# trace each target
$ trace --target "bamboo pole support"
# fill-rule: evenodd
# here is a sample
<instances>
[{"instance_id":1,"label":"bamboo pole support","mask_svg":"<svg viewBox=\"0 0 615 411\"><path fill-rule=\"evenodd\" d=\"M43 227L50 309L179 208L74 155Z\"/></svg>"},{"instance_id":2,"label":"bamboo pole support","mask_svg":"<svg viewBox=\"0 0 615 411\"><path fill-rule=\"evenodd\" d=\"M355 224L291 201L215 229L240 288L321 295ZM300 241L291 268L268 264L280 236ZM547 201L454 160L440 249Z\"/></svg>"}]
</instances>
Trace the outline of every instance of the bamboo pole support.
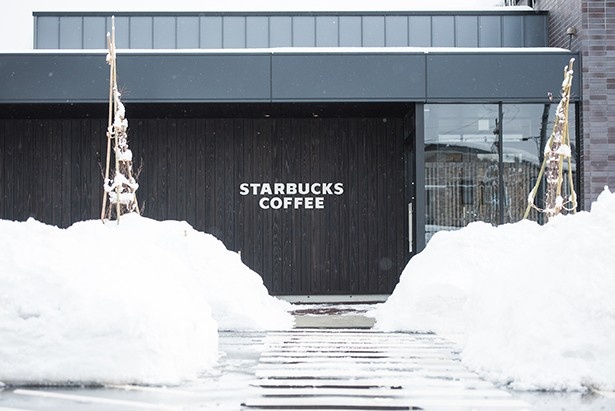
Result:
<instances>
[{"instance_id":1,"label":"bamboo pole support","mask_svg":"<svg viewBox=\"0 0 615 411\"><path fill-rule=\"evenodd\" d=\"M114 18L112 18L112 40L114 52L113 65L113 82L114 104L114 112L117 110L119 97L118 98L117 79L117 70L115 54L115 33ZM116 184L115 191L116 189L116 215L117 223L119 226L120 220L121 209L120 194L120 186ZM119 150L118 139L115 135L114 153L115 163L115 174L116 178L120 173L119 160L118 156Z\"/></svg>"},{"instance_id":2,"label":"bamboo pole support","mask_svg":"<svg viewBox=\"0 0 615 411\"><path fill-rule=\"evenodd\" d=\"M535 197L542 180L546 166L546 158L542 164L535 184L528 199L528 205L524 214L523 219L527 219L531 210L531 209L535 207L534 203ZM552 136L550 137L547 143L547 147L550 146Z\"/></svg>"},{"instance_id":3,"label":"bamboo pole support","mask_svg":"<svg viewBox=\"0 0 615 411\"><path fill-rule=\"evenodd\" d=\"M106 159L106 163L104 179L104 183L105 185L109 178L111 143L111 130L113 118L113 76L114 66L111 61L115 59L115 52L113 43L110 35L108 33L107 37L107 41L109 52L110 65L109 78L109 98L108 121L108 126L106 132L107 138ZM103 188L103 194L101 216L101 220L104 220L106 215L106 208L108 200L108 193ZM114 32L114 17L112 17L112 29Z\"/></svg>"},{"instance_id":4,"label":"bamboo pole support","mask_svg":"<svg viewBox=\"0 0 615 411\"><path fill-rule=\"evenodd\" d=\"M119 225L122 213L137 211L140 215L136 194L138 185L133 177L131 152L128 148L127 139L127 129L128 125L125 115L125 110L121 100L117 82L117 58L115 42L115 30L114 17L112 17L111 33L107 34L109 53L106 61L110 64L109 114L107 133L107 156L106 161L103 203L101 213L101 219L110 218L114 212ZM111 172L110 168L111 148L113 143L114 167L113 185L109 178Z\"/></svg>"},{"instance_id":5,"label":"bamboo pole support","mask_svg":"<svg viewBox=\"0 0 615 411\"><path fill-rule=\"evenodd\" d=\"M556 119L552 133L547 143L544 158L535 184L528 197L528 204L523 218L527 219L532 208L544 213L550 218L560 213L563 208L575 214L577 206L577 200L572 177L572 159L571 161L568 115L573 74L573 64L575 59L571 58L568 65L564 69L564 79L561 92L562 98L557 108ZM536 193L545 173L547 169L547 181L545 209L541 210L534 203ZM564 157L567 157L568 175L567 181L569 185L570 195L568 202L573 205L570 209L566 208L566 202L561 198L562 192ZM568 148L562 151L562 146Z\"/></svg>"}]
</instances>

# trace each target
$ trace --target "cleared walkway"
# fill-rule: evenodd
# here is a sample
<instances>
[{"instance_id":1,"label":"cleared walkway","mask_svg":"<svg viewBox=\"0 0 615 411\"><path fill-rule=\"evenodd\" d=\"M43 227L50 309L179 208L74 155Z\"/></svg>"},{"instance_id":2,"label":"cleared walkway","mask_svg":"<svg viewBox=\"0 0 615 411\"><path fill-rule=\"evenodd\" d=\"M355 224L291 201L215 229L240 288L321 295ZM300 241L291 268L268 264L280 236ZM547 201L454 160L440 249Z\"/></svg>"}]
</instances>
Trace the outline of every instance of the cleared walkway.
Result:
<instances>
[{"instance_id":1,"label":"cleared walkway","mask_svg":"<svg viewBox=\"0 0 615 411\"><path fill-rule=\"evenodd\" d=\"M461 364L452 344L432 334L383 333L366 330L303 329L286 332L271 332L264 339L265 346L256 370L255 392L242 405L244 409L313 410L525 410L530 408L525 402L512 398L510 394L497 388L468 371Z\"/></svg>"},{"instance_id":2,"label":"cleared walkway","mask_svg":"<svg viewBox=\"0 0 615 411\"><path fill-rule=\"evenodd\" d=\"M296 324L307 328L284 332L220 332L220 357L217 367L194 380L175 387L123 385L111 385L95 387L0 387L0 411L118 411L145 410L202 411L207 410L226 411L275 409L282 410L407 410L415 409L456 411L461 410L601 411L615 409L615 400L607 393L571 393L519 392L499 390L462 368L454 345L434 334L389 334L353 328L359 326L370 327L369 318L359 318L373 307L347 306L297 306L295 314L302 317ZM520 399L532 405L526 407ZM346 328L319 328L331 326Z\"/></svg>"}]
</instances>

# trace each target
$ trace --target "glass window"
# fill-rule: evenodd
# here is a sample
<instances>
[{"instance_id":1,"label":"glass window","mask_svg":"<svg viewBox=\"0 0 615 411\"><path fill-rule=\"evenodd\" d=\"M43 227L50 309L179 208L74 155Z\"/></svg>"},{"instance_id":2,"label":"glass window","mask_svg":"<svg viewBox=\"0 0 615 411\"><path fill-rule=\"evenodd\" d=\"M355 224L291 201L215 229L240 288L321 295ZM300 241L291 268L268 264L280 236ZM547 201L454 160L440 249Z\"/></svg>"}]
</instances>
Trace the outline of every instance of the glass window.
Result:
<instances>
[{"instance_id":1,"label":"glass window","mask_svg":"<svg viewBox=\"0 0 615 411\"><path fill-rule=\"evenodd\" d=\"M316 43L315 30L315 17L297 16L293 18L293 47L314 47Z\"/></svg>"},{"instance_id":2,"label":"glass window","mask_svg":"<svg viewBox=\"0 0 615 411\"><path fill-rule=\"evenodd\" d=\"M194 49L199 47L199 21L198 17L182 16L177 17L177 48L194 48Z\"/></svg>"},{"instance_id":3,"label":"glass window","mask_svg":"<svg viewBox=\"0 0 615 411\"><path fill-rule=\"evenodd\" d=\"M478 47L478 16L456 16L455 18L456 26L455 24L456 47Z\"/></svg>"},{"instance_id":4,"label":"glass window","mask_svg":"<svg viewBox=\"0 0 615 411\"><path fill-rule=\"evenodd\" d=\"M228 16L223 18L223 48L245 48L246 44L245 17Z\"/></svg>"},{"instance_id":5,"label":"glass window","mask_svg":"<svg viewBox=\"0 0 615 411\"><path fill-rule=\"evenodd\" d=\"M82 17L60 17L60 49L83 49L83 44L82 40L83 38Z\"/></svg>"},{"instance_id":6,"label":"glass window","mask_svg":"<svg viewBox=\"0 0 615 411\"><path fill-rule=\"evenodd\" d=\"M549 104L503 104L503 172L506 202L504 222L515 222L522 219L527 207L527 199L537 180L540 168L544 159L544 149L553 131L557 103ZM573 178L576 170L575 123L574 108L571 104L569 115L569 133L572 155L571 162ZM536 196L536 205L540 208L544 207L544 177ZM528 218L540 222L544 222L543 214L532 208ZM570 188L566 177L562 186L564 197L568 197L570 193ZM566 173L569 167L565 161L564 168Z\"/></svg>"},{"instance_id":7,"label":"glass window","mask_svg":"<svg viewBox=\"0 0 615 411\"><path fill-rule=\"evenodd\" d=\"M152 28L153 22L152 17L130 17L130 48L137 49L151 49L153 46L153 32Z\"/></svg>"},{"instance_id":8,"label":"glass window","mask_svg":"<svg viewBox=\"0 0 615 411\"><path fill-rule=\"evenodd\" d=\"M502 47L524 47L523 40L523 16L502 16L502 35L503 33L502 42Z\"/></svg>"},{"instance_id":9,"label":"glass window","mask_svg":"<svg viewBox=\"0 0 615 411\"><path fill-rule=\"evenodd\" d=\"M477 105L471 104L465 105L425 105L425 141L426 241L436 232L442 230L452 230L462 227L474 221L484 221L496 224L499 218L498 161L497 135L494 133L498 116L498 105L493 104Z\"/></svg>"},{"instance_id":10,"label":"glass window","mask_svg":"<svg viewBox=\"0 0 615 411\"><path fill-rule=\"evenodd\" d=\"M200 18L201 36L200 40L201 48L222 48L222 17L216 16L211 17L207 16Z\"/></svg>"},{"instance_id":11,"label":"glass window","mask_svg":"<svg viewBox=\"0 0 615 411\"><path fill-rule=\"evenodd\" d=\"M435 16L432 18L433 32L433 47L455 47L455 25L453 16Z\"/></svg>"},{"instance_id":12,"label":"glass window","mask_svg":"<svg viewBox=\"0 0 615 411\"><path fill-rule=\"evenodd\" d=\"M364 16L363 19L363 47L383 47L385 44L385 36L384 17L378 16Z\"/></svg>"},{"instance_id":13,"label":"glass window","mask_svg":"<svg viewBox=\"0 0 615 411\"><path fill-rule=\"evenodd\" d=\"M547 20L543 18L539 15L530 15L528 16L523 16L524 20L524 25L525 47L545 47L548 45L547 38L547 28L545 25Z\"/></svg>"},{"instance_id":14,"label":"glass window","mask_svg":"<svg viewBox=\"0 0 615 411\"><path fill-rule=\"evenodd\" d=\"M362 43L362 25L360 16L339 16L340 32L340 47L361 47Z\"/></svg>"},{"instance_id":15,"label":"glass window","mask_svg":"<svg viewBox=\"0 0 615 411\"><path fill-rule=\"evenodd\" d=\"M501 31L500 16L479 16L479 47L501 47Z\"/></svg>"},{"instance_id":16,"label":"glass window","mask_svg":"<svg viewBox=\"0 0 615 411\"><path fill-rule=\"evenodd\" d=\"M537 180L543 159L544 148L552 132L557 103L547 104L502 104L502 124L499 124L500 112L498 104L430 104L424 106L425 142L426 238L427 242L435 232L442 230L453 230L475 221L484 221L495 225L521 221L528 206L527 199ZM571 169L576 187L576 138L575 109L571 104L569 115L569 132L572 152ZM533 209L528 218L542 223L544 219L542 214ZM543 184L536 196L538 206L543 207L544 189ZM566 177L562 188L564 199L570 195L570 187ZM565 172L570 168L565 164Z\"/></svg>"},{"instance_id":17,"label":"glass window","mask_svg":"<svg viewBox=\"0 0 615 411\"><path fill-rule=\"evenodd\" d=\"M386 47L403 47L408 46L408 18L405 16L386 16Z\"/></svg>"},{"instance_id":18,"label":"glass window","mask_svg":"<svg viewBox=\"0 0 615 411\"><path fill-rule=\"evenodd\" d=\"M41 16L37 18L36 48L41 49L55 49L59 48L59 17L51 16Z\"/></svg>"},{"instance_id":19,"label":"glass window","mask_svg":"<svg viewBox=\"0 0 615 411\"><path fill-rule=\"evenodd\" d=\"M338 17L334 16L317 16L316 19L316 43L317 47L338 47Z\"/></svg>"},{"instance_id":20,"label":"glass window","mask_svg":"<svg viewBox=\"0 0 615 411\"><path fill-rule=\"evenodd\" d=\"M428 16L409 16L409 46L414 47L430 47L432 44L431 31L431 18Z\"/></svg>"},{"instance_id":21,"label":"glass window","mask_svg":"<svg viewBox=\"0 0 615 411\"><path fill-rule=\"evenodd\" d=\"M106 40L106 21L105 17L92 17L88 16L83 18L84 40L84 49L104 49L107 47Z\"/></svg>"},{"instance_id":22,"label":"glass window","mask_svg":"<svg viewBox=\"0 0 615 411\"><path fill-rule=\"evenodd\" d=\"M250 16L246 18L246 46L249 48L267 48L269 45L269 19L265 16Z\"/></svg>"},{"instance_id":23,"label":"glass window","mask_svg":"<svg viewBox=\"0 0 615 411\"><path fill-rule=\"evenodd\" d=\"M270 17L270 47L292 47L292 24L291 17L279 16L274 17Z\"/></svg>"},{"instance_id":24,"label":"glass window","mask_svg":"<svg viewBox=\"0 0 615 411\"><path fill-rule=\"evenodd\" d=\"M153 22L154 48L159 49L176 49L176 22L175 17L158 16L153 18Z\"/></svg>"}]
</instances>

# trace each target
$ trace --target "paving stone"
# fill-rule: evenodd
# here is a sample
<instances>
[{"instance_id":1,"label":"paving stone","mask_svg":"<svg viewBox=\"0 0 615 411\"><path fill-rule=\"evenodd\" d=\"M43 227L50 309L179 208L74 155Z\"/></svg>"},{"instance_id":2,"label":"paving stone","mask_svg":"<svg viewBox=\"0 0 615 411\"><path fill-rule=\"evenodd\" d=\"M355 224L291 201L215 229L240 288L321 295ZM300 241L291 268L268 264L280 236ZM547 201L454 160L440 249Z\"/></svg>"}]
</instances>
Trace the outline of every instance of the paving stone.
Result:
<instances>
[{"instance_id":1,"label":"paving stone","mask_svg":"<svg viewBox=\"0 0 615 411\"><path fill-rule=\"evenodd\" d=\"M340 409L349 410L494 410L527 410L530 406L525 402L514 398L508 393L481 379L461 365L455 346L447 341L433 334L386 333L369 330L298 329L293 331L269 333L264 340L265 347L255 372L256 381L252 384L258 389L241 405L247 410L283 409L322 410Z\"/></svg>"}]
</instances>

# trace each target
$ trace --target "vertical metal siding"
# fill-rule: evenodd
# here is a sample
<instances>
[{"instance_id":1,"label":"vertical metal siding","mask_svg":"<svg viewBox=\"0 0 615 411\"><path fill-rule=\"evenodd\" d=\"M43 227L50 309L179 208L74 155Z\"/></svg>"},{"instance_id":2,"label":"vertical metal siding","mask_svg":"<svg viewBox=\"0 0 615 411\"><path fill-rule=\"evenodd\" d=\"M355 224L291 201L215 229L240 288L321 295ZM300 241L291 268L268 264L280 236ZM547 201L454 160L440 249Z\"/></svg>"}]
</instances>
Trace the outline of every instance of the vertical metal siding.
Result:
<instances>
[{"instance_id":1,"label":"vertical metal siding","mask_svg":"<svg viewBox=\"0 0 615 411\"><path fill-rule=\"evenodd\" d=\"M331 47L355 46L360 47L398 47L402 46L437 47L547 47L547 14L442 13L430 14L409 12L405 13L344 13L288 14L238 13L202 14L119 13L116 19L116 30L119 48L150 49L186 48L186 41L193 47L204 48ZM58 49L100 48L100 42L104 43L109 26L102 32L99 19L110 17L103 13L35 13L35 48Z\"/></svg>"}]
</instances>

